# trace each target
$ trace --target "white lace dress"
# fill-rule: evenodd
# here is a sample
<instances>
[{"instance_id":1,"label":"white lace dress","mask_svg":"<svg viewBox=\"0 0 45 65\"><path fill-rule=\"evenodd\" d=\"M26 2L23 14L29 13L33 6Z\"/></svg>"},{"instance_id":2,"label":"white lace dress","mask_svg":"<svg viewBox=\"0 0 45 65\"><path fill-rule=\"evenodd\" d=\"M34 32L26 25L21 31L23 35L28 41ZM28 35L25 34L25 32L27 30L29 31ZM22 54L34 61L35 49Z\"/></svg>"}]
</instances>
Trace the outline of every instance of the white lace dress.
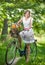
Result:
<instances>
[{"instance_id":1,"label":"white lace dress","mask_svg":"<svg viewBox=\"0 0 45 65\"><path fill-rule=\"evenodd\" d=\"M28 30L24 30L19 33L20 37L21 35L22 41L23 39L25 43L30 43L34 42L34 33L32 28ZM33 22L33 18L31 17L29 17L26 21L25 17L22 17L22 21L23 21L24 28L29 28L30 26L30 21Z\"/></svg>"}]
</instances>

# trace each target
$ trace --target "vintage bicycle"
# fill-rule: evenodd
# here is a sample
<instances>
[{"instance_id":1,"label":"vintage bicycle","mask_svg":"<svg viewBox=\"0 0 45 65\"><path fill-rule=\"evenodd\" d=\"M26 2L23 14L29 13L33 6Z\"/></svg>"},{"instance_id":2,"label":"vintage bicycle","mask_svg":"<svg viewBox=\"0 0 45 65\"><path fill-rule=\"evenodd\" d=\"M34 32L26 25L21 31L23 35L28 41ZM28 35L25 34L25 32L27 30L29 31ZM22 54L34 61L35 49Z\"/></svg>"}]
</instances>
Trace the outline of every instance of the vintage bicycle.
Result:
<instances>
[{"instance_id":1,"label":"vintage bicycle","mask_svg":"<svg viewBox=\"0 0 45 65\"><path fill-rule=\"evenodd\" d=\"M11 65L17 57L23 57L24 56L26 60L26 44L24 45L23 50L19 47L19 43L18 40L19 32L21 32L17 29L21 26L16 24L18 23L15 23L11 25L11 28L10 32L12 39L9 43L7 47L5 57L5 61L7 65ZM30 60L34 61L37 55L37 47L36 42L37 40L34 41L34 42L30 44ZM24 43L25 43L25 42L24 41Z\"/></svg>"}]
</instances>

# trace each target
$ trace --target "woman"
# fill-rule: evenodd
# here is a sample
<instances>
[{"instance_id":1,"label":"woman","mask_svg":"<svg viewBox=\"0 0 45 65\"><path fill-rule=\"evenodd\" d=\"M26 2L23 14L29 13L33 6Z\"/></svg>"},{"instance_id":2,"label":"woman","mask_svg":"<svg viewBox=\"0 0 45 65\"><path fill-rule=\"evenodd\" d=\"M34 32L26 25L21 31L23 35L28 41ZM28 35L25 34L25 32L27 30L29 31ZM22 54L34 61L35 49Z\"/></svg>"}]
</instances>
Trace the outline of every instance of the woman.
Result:
<instances>
[{"instance_id":1,"label":"woman","mask_svg":"<svg viewBox=\"0 0 45 65\"><path fill-rule=\"evenodd\" d=\"M26 58L26 62L30 61L29 60L30 50L30 43L33 42L34 42L34 34L32 29L32 25L33 19L30 15L30 11L28 10L26 10L23 17L18 21L18 25L19 23L23 23L24 29L24 30L19 33L19 34L21 38L19 38L19 42L21 43L21 39L23 39L26 44L26 46L27 50L26 48L27 53Z\"/></svg>"}]
</instances>

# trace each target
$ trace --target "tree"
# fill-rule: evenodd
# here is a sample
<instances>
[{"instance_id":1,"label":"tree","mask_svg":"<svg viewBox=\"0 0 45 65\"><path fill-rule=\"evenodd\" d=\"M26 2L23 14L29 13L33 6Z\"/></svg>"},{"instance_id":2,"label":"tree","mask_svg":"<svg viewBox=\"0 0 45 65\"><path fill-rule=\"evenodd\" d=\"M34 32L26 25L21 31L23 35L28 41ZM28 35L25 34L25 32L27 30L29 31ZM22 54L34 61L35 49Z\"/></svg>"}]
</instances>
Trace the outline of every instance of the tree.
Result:
<instances>
[{"instance_id":1,"label":"tree","mask_svg":"<svg viewBox=\"0 0 45 65\"><path fill-rule=\"evenodd\" d=\"M40 24L42 25L40 21L42 21L45 22L45 19L44 18L45 18L45 1L44 0L39 0L39 1L38 0L0 0L0 19L1 19L0 24L2 22L3 26L5 26L4 21L5 21L5 19L8 19L8 23L10 23L10 22L17 22L21 16L22 16L25 9L30 9L32 13L34 19L34 27L36 31L38 31L39 32L40 30L42 30L42 27L40 26ZM38 22L39 26L37 25ZM2 29L4 29L3 27ZM36 27L38 27L36 28ZM6 32L6 33L8 33ZM43 20L44 19L44 20ZM3 21L3 22L2 21ZM7 24L7 23L6 24ZM43 29L44 30L44 29ZM3 32L3 31L2 32Z\"/></svg>"}]
</instances>

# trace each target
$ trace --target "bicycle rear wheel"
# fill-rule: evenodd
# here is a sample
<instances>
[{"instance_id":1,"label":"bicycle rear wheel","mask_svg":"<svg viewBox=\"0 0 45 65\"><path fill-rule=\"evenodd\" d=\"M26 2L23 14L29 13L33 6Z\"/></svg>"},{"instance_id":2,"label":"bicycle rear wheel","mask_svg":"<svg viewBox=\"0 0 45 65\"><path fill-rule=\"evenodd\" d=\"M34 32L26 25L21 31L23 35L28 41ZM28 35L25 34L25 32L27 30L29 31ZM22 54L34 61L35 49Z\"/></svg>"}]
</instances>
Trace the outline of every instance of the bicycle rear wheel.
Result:
<instances>
[{"instance_id":1,"label":"bicycle rear wheel","mask_svg":"<svg viewBox=\"0 0 45 65\"><path fill-rule=\"evenodd\" d=\"M30 45L30 60L35 61L37 54L37 47L36 42L32 43Z\"/></svg>"},{"instance_id":2,"label":"bicycle rear wheel","mask_svg":"<svg viewBox=\"0 0 45 65\"><path fill-rule=\"evenodd\" d=\"M5 61L7 65L11 65L13 62L15 58L16 47L16 43L13 41L11 41L8 45L6 50Z\"/></svg>"}]
</instances>

